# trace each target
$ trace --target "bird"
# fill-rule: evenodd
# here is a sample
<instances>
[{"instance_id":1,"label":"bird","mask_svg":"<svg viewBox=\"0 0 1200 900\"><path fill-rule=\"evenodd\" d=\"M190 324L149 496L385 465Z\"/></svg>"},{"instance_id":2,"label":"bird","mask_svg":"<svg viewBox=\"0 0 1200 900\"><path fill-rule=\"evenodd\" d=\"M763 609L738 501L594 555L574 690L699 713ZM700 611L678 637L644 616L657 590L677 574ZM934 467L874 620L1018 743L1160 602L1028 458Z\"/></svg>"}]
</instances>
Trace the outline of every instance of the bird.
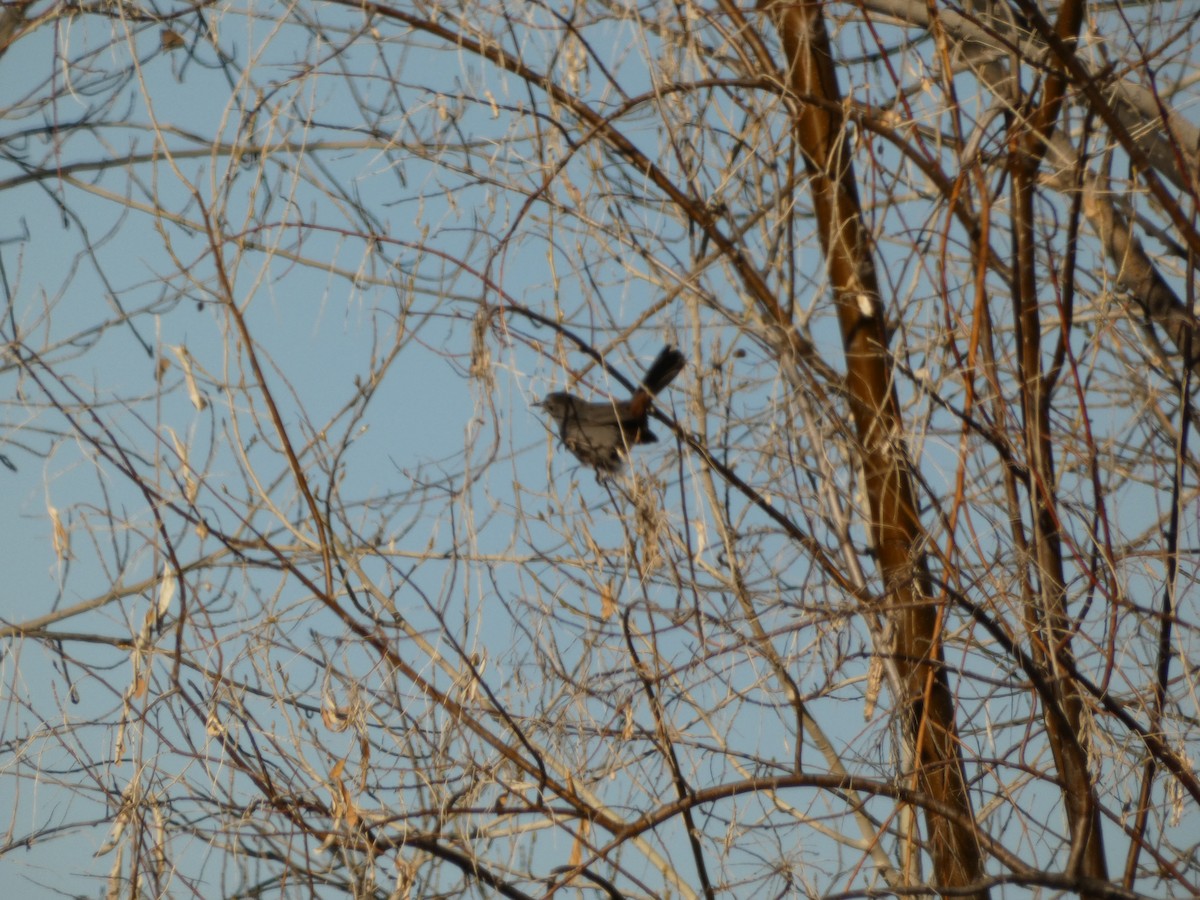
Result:
<instances>
[{"instance_id":1,"label":"bird","mask_svg":"<svg viewBox=\"0 0 1200 900\"><path fill-rule=\"evenodd\" d=\"M550 414L557 426L562 443L580 462L596 470L598 477L618 473L630 446L656 442L657 438L648 427L648 415L654 396L670 384L687 363L683 354L668 344L661 351L646 371L637 390L625 401L610 400L599 402L589 402L566 392L552 392L536 405Z\"/></svg>"}]
</instances>

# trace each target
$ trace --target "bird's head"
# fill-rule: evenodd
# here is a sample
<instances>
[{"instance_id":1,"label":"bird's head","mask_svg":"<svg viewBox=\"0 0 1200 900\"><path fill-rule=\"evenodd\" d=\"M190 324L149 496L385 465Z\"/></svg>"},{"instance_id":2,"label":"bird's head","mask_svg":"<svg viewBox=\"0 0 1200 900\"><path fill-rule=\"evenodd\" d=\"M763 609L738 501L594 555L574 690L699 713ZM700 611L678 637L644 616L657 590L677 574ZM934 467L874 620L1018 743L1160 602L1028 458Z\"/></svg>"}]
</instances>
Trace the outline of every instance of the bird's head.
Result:
<instances>
[{"instance_id":1,"label":"bird's head","mask_svg":"<svg viewBox=\"0 0 1200 900\"><path fill-rule=\"evenodd\" d=\"M552 416L560 419L564 417L570 408L571 398L569 394L560 391L558 392L552 392L535 405L540 408L546 411Z\"/></svg>"}]
</instances>

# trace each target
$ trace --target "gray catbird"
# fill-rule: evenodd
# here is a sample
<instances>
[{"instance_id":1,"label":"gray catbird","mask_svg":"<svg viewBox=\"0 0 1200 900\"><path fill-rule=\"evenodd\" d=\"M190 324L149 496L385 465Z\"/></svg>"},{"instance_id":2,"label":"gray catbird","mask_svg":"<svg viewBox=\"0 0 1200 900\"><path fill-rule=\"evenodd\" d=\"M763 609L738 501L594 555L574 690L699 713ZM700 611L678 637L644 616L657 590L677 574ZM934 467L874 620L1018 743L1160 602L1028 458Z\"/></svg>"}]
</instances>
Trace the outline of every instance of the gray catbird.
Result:
<instances>
[{"instance_id":1,"label":"gray catbird","mask_svg":"<svg viewBox=\"0 0 1200 900\"><path fill-rule=\"evenodd\" d=\"M639 387L628 401L588 402L566 392L552 392L536 405L548 412L558 425L560 436L567 449L583 463L604 474L616 472L621 468L623 456L632 445L655 442L658 438L648 429L648 413L653 397L670 383L685 365L685 357L667 344L647 370Z\"/></svg>"}]
</instances>

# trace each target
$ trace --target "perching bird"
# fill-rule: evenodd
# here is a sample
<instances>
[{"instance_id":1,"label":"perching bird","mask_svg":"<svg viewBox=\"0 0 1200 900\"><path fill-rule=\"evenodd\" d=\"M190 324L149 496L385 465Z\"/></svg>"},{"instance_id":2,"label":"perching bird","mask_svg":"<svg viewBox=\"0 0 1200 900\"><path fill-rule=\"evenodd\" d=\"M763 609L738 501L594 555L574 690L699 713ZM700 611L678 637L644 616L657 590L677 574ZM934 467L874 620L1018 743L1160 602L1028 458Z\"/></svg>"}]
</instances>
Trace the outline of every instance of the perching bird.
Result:
<instances>
[{"instance_id":1,"label":"perching bird","mask_svg":"<svg viewBox=\"0 0 1200 900\"><path fill-rule=\"evenodd\" d=\"M587 402L567 392L552 392L536 405L547 411L557 423L561 439L566 448L583 463L594 468L601 474L613 473L621 469L623 455L634 445L654 442L658 439L648 428L648 413L654 396L667 386L684 367L686 360L680 352L667 344L647 370L637 391L626 401Z\"/></svg>"}]
</instances>

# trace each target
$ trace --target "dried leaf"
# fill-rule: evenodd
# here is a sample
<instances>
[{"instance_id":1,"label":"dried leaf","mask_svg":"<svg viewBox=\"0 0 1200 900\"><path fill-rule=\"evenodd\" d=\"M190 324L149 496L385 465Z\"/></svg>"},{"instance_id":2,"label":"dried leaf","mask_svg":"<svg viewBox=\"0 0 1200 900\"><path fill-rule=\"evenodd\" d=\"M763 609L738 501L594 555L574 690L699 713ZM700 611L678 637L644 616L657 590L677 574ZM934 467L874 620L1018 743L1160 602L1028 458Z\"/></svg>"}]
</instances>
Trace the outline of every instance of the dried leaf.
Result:
<instances>
[{"instance_id":1,"label":"dried leaf","mask_svg":"<svg viewBox=\"0 0 1200 900\"><path fill-rule=\"evenodd\" d=\"M588 829L588 821L585 819L580 819L578 831L569 856L568 865L573 868L580 866L582 862L583 855Z\"/></svg>"},{"instance_id":2,"label":"dried leaf","mask_svg":"<svg viewBox=\"0 0 1200 900\"><path fill-rule=\"evenodd\" d=\"M115 817L109 833L104 843L98 850L94 852L93 857L97 858L110 852L117 846L130 819L130 812L132 805L132 785L125 790L121 806Z\"/></svg>"},{"instance_id":3,"label":"dried leaf","mask_svg":"<svg viewBox=\"0 0 1200 900\"><path fill-rule=\"evenodd\" d=\"M124 701L121 719L114 744L113 761L114 765L120 765L123 760L124 747L125 743L125 733L128 710L128 698L126 697Z\"/></svg>"},{"instance_id":4,"label":"dried leaf","mask_svg":"<svg viewBox=\"0 0 1200 900\"><path fill-rule=\"evenodd\" d=\"M370 744L365 733L361 733L359 738L361 759L359 789L360 791L365 790L366 784L367 774L370 768Z\"/></svg>"},{"instance_id":5,"label":"dried leaf","mask_svg":"<svg viewBox=\"0 0 1200 900\"><path fill-rule=\"evenodd\" d=\"M156 615L159 620L168 610L177 590L177 581L174 570L167 564L164 569L160 584L159 594L156 611Z\"/></svg>"},{"instance_id":6,"label":"dried leaf","mask_svg":"<svg viewBox=\"0 0 1200 900\"><path fill-rule=\"evenodd\" d=\"M207 406L207 401L200 391L194 377L192 361L189 353L185 346L180 345L171 347L183 371L189 396L194 407L199 411L203 411Z\"/></svg>"},{"instance_id":7,"label":"dried leaf","mask_svg":"<svg viewBox=\"0 0 1200 900\"><path fill-rule=\"evenodd\" d=\"M602 619L607 620L611 618L618 612L618 608L612 587L611 582L601 586L601 615Z\"/></svg>"},{"instance_id":8,"label":"dried leaf","mask_svg":"<svg viewBox=\"0 0 1200 900\"><path fill-rule=\"evenodd\" d=\"M327 694L323 699L321 714L322 720L326 727L332 731L340 733L348 728L351 720L352 710L348 707L338 707Z\"/></svg>"},{"instance_id":9,"label":"dried leaf","mask_svg":"<svg viewBox=\"0 0 1200 900\"><path fill-rule=\"evenodd\" d=\"M206 720L206 733L211 737L217 737L224 733L226 729L217 716L215 709L211 709L207 715Z\"/></svg>"},{"instance_id":10,"label":"dried leaf","mask_svg":"<svg viewBox=\"0 0 1200 900\"><path fill-rule=\"evenodd\" d=\"M880 692L883 674L883 666L882 659L879 655L875 655L870 658L864 702L864 718L868 720L872 717L877 700Z\"/></svg>"},{"instance_id":11,"label":"dried leaf","mask_svg":"<svg viewBox=\"0 0 1200 900\"><path fill-rule=\"evenodd\" d=\"M705 522L703 516L696 516L694 525L696 534L695 543L695 554L693 558L693 562L700 563L707 546L707 538Z\"/></svg>"},{"instance_id":12,"label":"dried leaf","mask_svg":"<svg viewBox=\"0 0 1200 900\"><path fill-rule=\"evenodd\" d=\"M168 845L165 817L160 804L152 801L151 805L153 816L155 838L152 851L157 876L161 881L166 870L167 860L165 849Z\"/></svg>"},{"instance_id":13,"label":"dried leaf","mask_svg":"<svg viewBox=\"0 0 1200 900\"><path fill-rule=\"evenodd\" d=\"M188 449L187 445L180 440L175 431L168 426L165 427L170 436L180 464L179 468L181 477L185 486L184 496L189 504L193 506L198 495L199 483L190 464Z\"/></svg>"},{"instance_id":14,"label":"dried leaf","mask_svg":"<svg viewBox=\"0 0 1200 900\"><path fill-rule=\"evenodd\" d=\"M56 507L49 505L48 511L52 526L52 538L54 552L60 564L71 558L69 534L63 524L59 513Z\"/></svg>"}]
</instances>

